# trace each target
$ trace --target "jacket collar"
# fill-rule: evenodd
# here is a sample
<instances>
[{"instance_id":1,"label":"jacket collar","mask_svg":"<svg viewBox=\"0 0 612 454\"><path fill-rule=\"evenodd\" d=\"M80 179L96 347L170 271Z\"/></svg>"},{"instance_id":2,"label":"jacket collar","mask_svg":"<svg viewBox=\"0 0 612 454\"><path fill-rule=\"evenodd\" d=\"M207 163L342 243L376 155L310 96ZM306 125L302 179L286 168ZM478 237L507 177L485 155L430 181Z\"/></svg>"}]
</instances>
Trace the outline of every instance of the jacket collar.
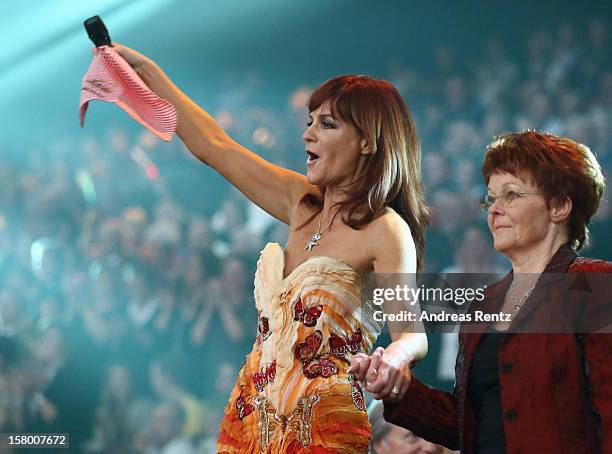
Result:
<instances>
[{"instance_id":1,"label":"jacket collar","mask_svg":"<svg viewBox=\"0 0 612 454\"><path fill-rule=\"evenodd\" d=\"M508 329L508 333L512 333L512 328L516 323L530 314L537 307L537 302L543 298L548 290L548 286L555 281L563 278L563 274L567 272L571 263L577 258L577 254L569 245L565 244L558 249L545 268L537 283L533 293L528 299L526 303ZM483 306L484 310L492 313L498 311L503 303L503 300L513 280L513 269L499 281L489 286L486 293L486 297ZM480 338L481 334L473 337L476 343ZM480 331L483 325L476 329ZM466 332L471 331L467 328Z\"/></svg>"},{"instance_id":2,"label":"jacket collar","mask_svg":"<svg viewBox=\"0 0 612 454\"><path fill-rule=\"evenodd\" d=\"M566 273L570 265L577 257L576 253L567 243L559 248L545 268L544 273Z\"/></svg>"}]
</instances>

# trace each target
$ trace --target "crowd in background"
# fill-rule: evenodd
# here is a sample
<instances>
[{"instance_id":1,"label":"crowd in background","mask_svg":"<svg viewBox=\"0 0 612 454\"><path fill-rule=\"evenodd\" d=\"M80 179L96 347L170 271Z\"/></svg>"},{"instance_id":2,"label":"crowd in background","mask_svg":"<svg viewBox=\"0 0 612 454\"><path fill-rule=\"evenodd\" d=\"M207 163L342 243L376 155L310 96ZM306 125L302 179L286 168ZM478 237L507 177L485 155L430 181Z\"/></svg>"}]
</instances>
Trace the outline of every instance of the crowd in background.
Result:
<instances>
[{"instance_id":1,"label":"crowd in background","mask_svg":"<svg viewBox=\"0 0 612 454\"><path fill-rule=\"evenodd\" d=\"M260 250L268 240L285 244L288 229L255 207L188 154L177 139L171 144L160 144L146 132L116 128L103 137L52 137L44 148L29 150L19 160L0 161L0 432L71 432L71 445L92 453L213 452L218 424L237 373L256 336L257 318L252 294L253 275ZM433 217L427 236L425 268L429 272L477 272L507 269L507 265L493 250L478 201L485 191L479 169L485 146L500 132L535 129L566 135L592 148L608 177L612 168L612 66L609 58L610 32L604 22L595 19L583 30L566 23L554 29L532 31L519 46L504 39L490 39L470 62L459 61L452 45L438 47L426 74L412 69L409 62L394 62L378 74L398 87L413 112L423 146L423 178ZM306 156L301 138L306 118L305 104L311 87L296 87L282 106L253 104L258 85L256 73L220 88L217 99L199 101L237 141L275 163L304 173ZM592 240L588 255L612 260L612 213L606 196L591 226Z\"/></svg>"}]
</instances>

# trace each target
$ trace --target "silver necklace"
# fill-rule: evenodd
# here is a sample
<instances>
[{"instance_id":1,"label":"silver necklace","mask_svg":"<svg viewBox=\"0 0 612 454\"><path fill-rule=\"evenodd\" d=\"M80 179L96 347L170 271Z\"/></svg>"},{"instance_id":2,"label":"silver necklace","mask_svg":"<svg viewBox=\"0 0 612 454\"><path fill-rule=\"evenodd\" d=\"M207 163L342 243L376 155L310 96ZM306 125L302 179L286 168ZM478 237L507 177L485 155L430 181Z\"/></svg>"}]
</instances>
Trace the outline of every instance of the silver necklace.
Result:
<instances>
[{"instance_id":1,"label":"silver necklace","mask_svg":"<svg viewBox=\"0 0 612 454\"><path fill-rule=\"evenodd\" d=\"M534 291L535 285L529 289L520 297L514 293L514 286L515 282L514 279L508 291L513 306L512 313L511 317L514 318L530 295Z\"/></svg>"},{"instance_id":2,"label":"silver necklace","mask_svg":"<svg viewBox=\"0 0 612 454\"><path fill-rule=\"evenodd\" d=\"M322 208L321 213L319 218L317 231L313 235L310 240L308 240L305 246L304 250L311 252L314 247L318 246L318 242L321 238L323 233L329 229L334 221L335 215L332 218L328 226L321 232L321 224L323 212Z\"/></svg>"}]
</instances>

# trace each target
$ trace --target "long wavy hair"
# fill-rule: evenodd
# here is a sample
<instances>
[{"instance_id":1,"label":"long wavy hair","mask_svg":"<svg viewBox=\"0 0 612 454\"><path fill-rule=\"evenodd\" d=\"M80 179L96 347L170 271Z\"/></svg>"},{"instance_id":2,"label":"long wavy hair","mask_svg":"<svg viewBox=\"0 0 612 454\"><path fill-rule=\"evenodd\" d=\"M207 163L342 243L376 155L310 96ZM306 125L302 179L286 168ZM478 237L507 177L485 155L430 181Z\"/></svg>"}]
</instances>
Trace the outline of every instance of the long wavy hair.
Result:
<instances>
[{"instance_id":1,"label":"long wavy hair","mask_svg":"<svg viewBox=\"0 0 612 454\"><path fill-rule=\"evenodd\" d=\"M356 179L346 190L347 198L336 204L343 214L343 223L355 229L360 229L381 215L387 207L391 207L405 220L410 228L417 252L417 270L422 267L425 245L425 230L429 222L430 212L424 200L421 176L421 148L414 123L408 107L397 90L387 81L361 75L343 75L326 81L311 94L307 107L310 113L328 101L332 115L352 125L366 140L371 149L362 173ZM307 224L322 210L322 199L309 193L301 201L318 208L303 225Z\"/></svg>"}]
</instances>

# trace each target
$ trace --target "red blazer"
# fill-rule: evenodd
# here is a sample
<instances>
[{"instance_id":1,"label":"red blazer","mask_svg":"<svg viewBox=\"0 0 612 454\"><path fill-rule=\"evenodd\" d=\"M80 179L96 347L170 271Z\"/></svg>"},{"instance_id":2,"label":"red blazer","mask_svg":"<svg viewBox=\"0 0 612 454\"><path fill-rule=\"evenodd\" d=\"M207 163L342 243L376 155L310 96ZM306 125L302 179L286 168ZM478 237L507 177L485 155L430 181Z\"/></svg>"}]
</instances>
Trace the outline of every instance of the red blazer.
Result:
<instances>
[{"instance_id":1,"label":"red blazer","mask_svg":"<svg viewBox=\"0 0 612 454\"><path fill-rule=\"evenodd\" d=\"M612 334L589 334L557 333L551 334L507 333L501 341L498 352L500 388L507 453L566 453L577 454L612 453ZM472 454L475 448L476 418L467 394L468 375L474 353L482 334L470 333L462 326L459 337L455 387L451 394L430 388L414 377L403 400L395 404L384 402L384 416L389 422L407 428L419 436L452 449L460 449L463 454ZM560 248L546 268L545 273L589 272L598 273L612 272L612 263L598 260L578 258L571 248L565 246ZM519 323L527 317L548 316L554 313L560 313L558 297L538 298L535 289L531 301L523 307L512 324ZM601 318L605 325L609 324L612 305L612 294L588 295L588 310L591 316ZM511 274L488 288L484 303L495 301L499 306L511 281Z\"/></svg>"}]
</instances>

